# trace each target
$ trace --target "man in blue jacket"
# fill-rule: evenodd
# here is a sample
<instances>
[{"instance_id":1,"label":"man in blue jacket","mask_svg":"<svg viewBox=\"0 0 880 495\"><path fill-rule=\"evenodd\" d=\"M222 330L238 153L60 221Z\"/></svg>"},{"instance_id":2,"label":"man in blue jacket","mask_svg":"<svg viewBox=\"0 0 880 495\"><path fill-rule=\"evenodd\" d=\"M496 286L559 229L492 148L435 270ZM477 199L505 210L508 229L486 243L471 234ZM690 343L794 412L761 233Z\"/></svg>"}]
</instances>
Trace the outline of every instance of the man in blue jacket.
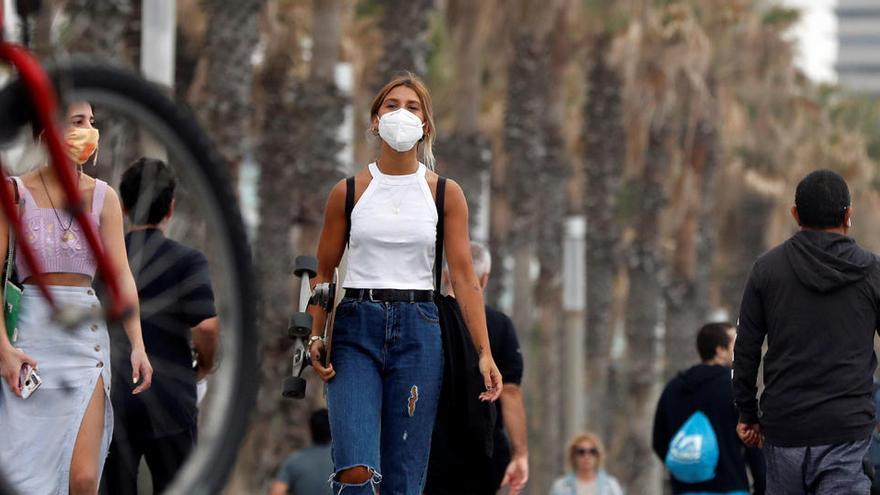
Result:
<instances>
[{"instance_id":1,"label":"man in blue jacket","mask_svg":"<svg viewBox=\"0 0 880 495\"><path fill-rule=\"evenodd\" d=\"M731 377L734 343L736 339L736 327L729 323L708 323L700 329L697 336L697 347L702 363L681 372L670 381L660 398L655 415L653 435L653 449L662 462L666 457L672 439L690 416L699 410L707 416L717 437L719 452L718 464L713 478L701 483L685 483L671 476L672 491L676 494L696 493L705 494L749 494L749 481L746 471L747 464L754 480L753 493L763 495L765 474L764 459L759 449L746 447L737 436L736 429L738 415L734 404Z\"/></svg>"}]
</instances>

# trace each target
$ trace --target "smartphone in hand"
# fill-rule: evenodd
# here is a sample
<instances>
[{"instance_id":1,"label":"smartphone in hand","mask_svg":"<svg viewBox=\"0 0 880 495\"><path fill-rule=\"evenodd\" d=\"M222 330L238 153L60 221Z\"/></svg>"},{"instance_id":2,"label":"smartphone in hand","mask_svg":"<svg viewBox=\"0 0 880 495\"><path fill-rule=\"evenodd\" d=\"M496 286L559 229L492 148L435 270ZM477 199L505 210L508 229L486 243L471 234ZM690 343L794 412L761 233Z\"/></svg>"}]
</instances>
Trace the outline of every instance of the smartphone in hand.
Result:
<instances>
[{"instance_id":1,"label":"smartphone in hand","mask_svg":"<svg viewBox=\"0 0 880 495\"><path fill-rule=\"evenodd\" d=\"M27 399L41 385L42 381L34 368L28 364L23 364L20 373L20 383L19 383L22 395L22 399Z\"/></svg>"}]
</instances>

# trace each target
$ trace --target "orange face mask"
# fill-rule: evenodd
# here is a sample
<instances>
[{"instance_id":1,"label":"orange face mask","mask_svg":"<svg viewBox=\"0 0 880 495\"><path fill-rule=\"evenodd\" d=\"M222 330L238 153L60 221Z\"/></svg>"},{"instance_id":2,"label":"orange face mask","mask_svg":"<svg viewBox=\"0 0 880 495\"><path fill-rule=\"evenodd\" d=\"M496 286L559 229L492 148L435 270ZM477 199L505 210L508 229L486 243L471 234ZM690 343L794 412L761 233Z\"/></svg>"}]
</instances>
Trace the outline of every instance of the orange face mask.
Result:
<instances>
[{"instance_id":1,"label":"orange face mask","mask_svg":"<svg viewBox=\"0 0 880 495\"><path fill-rule=\"evenodd\" d=\"M94 154L98 147L99 137L99 130L92 128L92 129L73 127L65 133L65 141L67 145L69 158L77 165L82 165Z\"/></svg>"}]
</instances>

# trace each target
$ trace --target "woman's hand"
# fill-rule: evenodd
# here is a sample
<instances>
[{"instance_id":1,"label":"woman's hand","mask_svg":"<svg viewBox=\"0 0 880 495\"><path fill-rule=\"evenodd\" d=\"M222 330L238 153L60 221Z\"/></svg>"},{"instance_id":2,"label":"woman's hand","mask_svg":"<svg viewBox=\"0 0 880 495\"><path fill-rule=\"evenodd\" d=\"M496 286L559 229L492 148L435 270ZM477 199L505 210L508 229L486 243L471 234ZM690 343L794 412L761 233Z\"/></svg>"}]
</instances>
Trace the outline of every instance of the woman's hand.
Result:
<instances>
[{"instance_id":1,"label":"woman's hand","mask_svg":"<svg viewBox=\"0 0 880 495\"><path fill-rule=\"evenodd\" d=\"M501 374L494 361L494 359L488 352L484 352L480 357L479 362L479 369L484 379L486 391L480 394L480 400L493 402L499 398L503 387L502 378Z\"/></svg>"},{"instance_id":2,"label":"woman's hand","mask_svg":"<svg viewBox=\"0 0 880 495\"><path fill-rule=\"evenodd\" d=\"M28 356L23 352L10 346L4 351L0 351L0 374L10 387L16 396L21 397L20 375L22 367L27 364L36 369L38 364L34 359Z\"/></svg>"},{"instance_id":3,"label":"woman's hand","mask_svg":"<svg viewBox=\"0 0 880 495\"><path fill-rule=\"evenodd\" d=\"M131 362L133 373L132 378L134 384L140 384L131 392L136 395L150 388L152 379L153 370L144 348L132 350L131 357Z\"/></svg>"},{"instance_id":4,"label":"woman's hand","mask_svg":"<svg viewBox=\"0 0 880 495\"><path fill-rule=\"evenodd\" d=\"M323 340L315 340L310 342L309 347L309 353L311 364L321 379L325 382L329 382L336 374L332 364L328 363L326 367L324 366L322 358L323 358L325 352L325 348Z\"/></svg>"}]
</instances>

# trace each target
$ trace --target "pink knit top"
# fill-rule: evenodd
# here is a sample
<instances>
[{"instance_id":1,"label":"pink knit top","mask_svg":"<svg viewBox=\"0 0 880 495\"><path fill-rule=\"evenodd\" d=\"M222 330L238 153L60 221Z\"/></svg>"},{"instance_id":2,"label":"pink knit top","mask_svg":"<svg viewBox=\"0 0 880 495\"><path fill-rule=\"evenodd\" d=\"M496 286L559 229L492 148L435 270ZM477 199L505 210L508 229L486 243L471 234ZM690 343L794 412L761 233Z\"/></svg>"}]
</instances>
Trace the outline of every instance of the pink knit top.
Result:
<instances>
[{"instance_id":1,"label":"pink knit top","mask_svg":"<svg viewBox=\"0 0 880 495\"><path fill-rule=\"evenodd\" d=\"M86 240L82 228L66 210L57 210L57 214L52 208L39 208L29 190L18 177L14 177L23 202L23 219L26 242L31 246L45 273L76 273L94 277L96 271L97 261ZM91 208L87 216L96 228L100 225L100 218L108 183L96 179ZM24 260L24 256L17 255L15 261L19 281L23 281L32 275ZM66 235L64 228L68 226L69 221L70 225ZM64 225L59 224L58 216Z\"/></svg>"}]
</instances>

